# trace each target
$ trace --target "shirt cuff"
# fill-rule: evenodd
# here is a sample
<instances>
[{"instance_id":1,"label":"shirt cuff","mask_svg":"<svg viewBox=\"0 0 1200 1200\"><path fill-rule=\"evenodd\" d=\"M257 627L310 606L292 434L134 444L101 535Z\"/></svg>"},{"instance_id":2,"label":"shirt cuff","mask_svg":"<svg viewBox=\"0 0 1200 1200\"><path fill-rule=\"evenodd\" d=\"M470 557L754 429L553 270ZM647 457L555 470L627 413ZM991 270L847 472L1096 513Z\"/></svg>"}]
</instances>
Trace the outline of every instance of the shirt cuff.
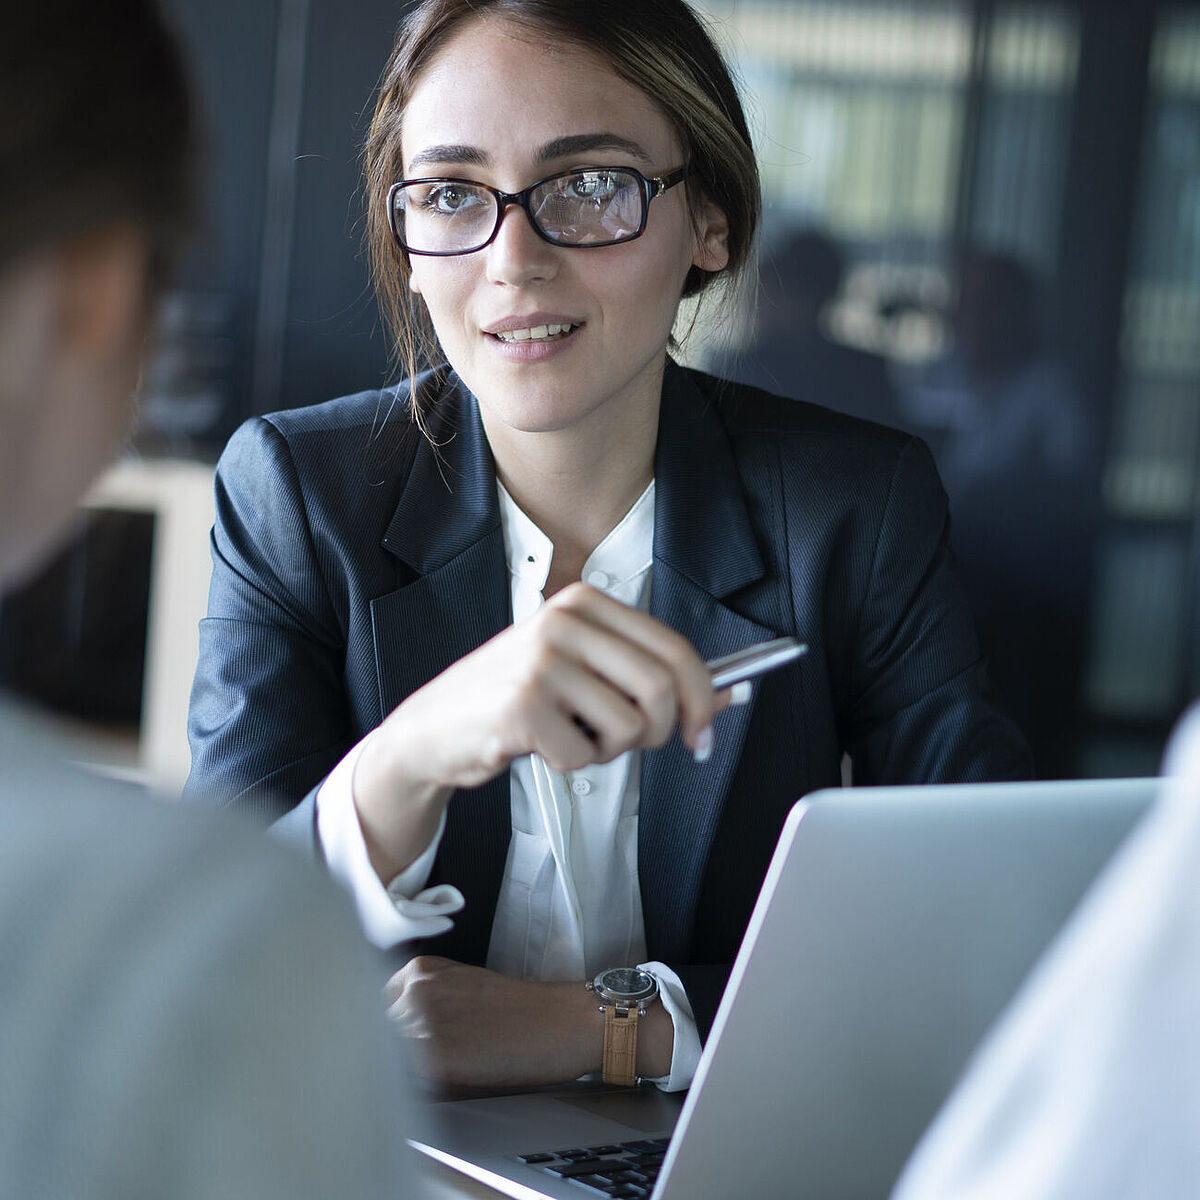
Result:
<instances>
[{"instance_id":1,"label":"shirt cuff","mask_svg":"<svg viewBox=\"0 0 1200 1200\"><path fill-rule=\"evenodd\" d=\"M652 974L658 980L660 999L673 1022L674 1034L672 1063L669 1075L649 1080L668 1093L689 1088L703 1052L697 1026L691 1006L680 978L674 971L661 962L654 961L638 965L640 969Z\"/></svg>"},{"instance_id":2,"label":"shirt cuff","mask_svg":"<svg viewBox=\"0 0 1200 1200\"><path fill-rule=\"evenodd\" d=\"M466 903L459 889L447 884L424 888L445 828L445 812L427 849L385 888L371 865L353 797L353 773L366 740L353 747L322 784L315 796L317 833L329 871L351 895L366 938L379 949L390 949L401 943L436 936L449 930L453 924L451 916L462 909Z\"/></svg>"}]
</instances>

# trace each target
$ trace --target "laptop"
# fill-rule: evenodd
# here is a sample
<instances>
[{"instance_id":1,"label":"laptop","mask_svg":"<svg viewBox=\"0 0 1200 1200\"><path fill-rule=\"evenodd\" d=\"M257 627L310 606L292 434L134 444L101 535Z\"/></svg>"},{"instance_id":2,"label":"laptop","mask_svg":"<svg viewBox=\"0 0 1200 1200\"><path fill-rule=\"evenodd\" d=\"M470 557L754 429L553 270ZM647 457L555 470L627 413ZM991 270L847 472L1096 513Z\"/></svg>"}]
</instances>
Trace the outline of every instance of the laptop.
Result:
<instances>
[{"instance_id":1,"label":"laptop","mask_svg":"<svg viewBox=\"0 0 1200 1200\"><path fill-rule=\"evenodd\" d=\"M799 801L786 821L691 1088L685 1095L587 1084L428 1105L428 1129L412 1143L425 1153L518 1200L650 1197L654 1200L884 1198L979 1042L1108 859L1153 800L1157 779L831 789Z\"/></svg>"}]
</instances>

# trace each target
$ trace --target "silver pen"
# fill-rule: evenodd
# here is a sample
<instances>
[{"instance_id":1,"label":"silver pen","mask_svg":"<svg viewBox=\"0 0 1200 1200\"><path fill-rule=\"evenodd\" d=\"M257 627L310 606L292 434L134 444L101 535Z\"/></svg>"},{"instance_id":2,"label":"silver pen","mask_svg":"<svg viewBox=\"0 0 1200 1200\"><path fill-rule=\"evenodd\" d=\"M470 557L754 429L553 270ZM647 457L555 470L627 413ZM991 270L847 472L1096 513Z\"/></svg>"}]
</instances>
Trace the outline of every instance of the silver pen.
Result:
<instances>
[{"instance_id":1,"label":"silver pen","mask_svg":"<svg viewBox=\"0 0 1200 1200\"><path fill-rule=\"evenodd\" d=\"M808 646L789 636L753 644L731 654L710 660L706 663L711 675L714 690L718 690L773 670L804 655L808 651Z\"/></svg>"},{"instance_id":2,"label":"silver pen","mask_svg":"<svg viewBox=\"0 0 1200 1200\"><path fill-rule=\"evenodd\" d=\"M706 665L710 672L714 690L719 690L750 679L788 663L807 653L808 646L789 636L753 644L731 654L707 661ZM598 735L578 714L572 714L572 720L591 740L596 740Z\"/></svg>"}]
</instances>

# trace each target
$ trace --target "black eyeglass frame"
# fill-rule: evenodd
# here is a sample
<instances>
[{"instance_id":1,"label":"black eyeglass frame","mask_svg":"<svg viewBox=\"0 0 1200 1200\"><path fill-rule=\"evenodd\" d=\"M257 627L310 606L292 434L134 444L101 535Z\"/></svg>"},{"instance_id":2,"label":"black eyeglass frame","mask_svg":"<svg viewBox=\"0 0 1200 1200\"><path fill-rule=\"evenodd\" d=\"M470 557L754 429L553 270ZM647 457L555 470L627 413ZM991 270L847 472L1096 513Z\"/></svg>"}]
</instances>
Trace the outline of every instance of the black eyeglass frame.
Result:
<instances>
[{"instance_id":1,"label":"black eyeglass frame","mask_svg":"<svg viewBox=\"0 0 1200 1200\"><path fill-rule=\"evenodd\" d=\"M430 257L450 257L473 253L485 248L495 240L508 207L515 205L523 209L534 232L544 241L554 246L575 249L595 249L628 242L640 237L645 232L651 201L687 178L689 167L685 165L661 176L646 177L633 167L582 167L554 173L536 181L518 193L506 193L494 187L464 178L439 176L405 179L392 184L387 196L387 214L389 227L396 242L407 253ZM627 236L601 241L572 243L554 239L540 228L530 206L530 196L539 188L557 179L585 173L591 171L617 171L634 176L641 186L643 200L641 217L637 230ZM494 228L486 240L469 249L448 251L427 251L413 249L405 243L398 228L394 200L397 193L408 185L447 183L462 184L488 192L496 199L497 211Z\"/></svg>"}]
</instances>

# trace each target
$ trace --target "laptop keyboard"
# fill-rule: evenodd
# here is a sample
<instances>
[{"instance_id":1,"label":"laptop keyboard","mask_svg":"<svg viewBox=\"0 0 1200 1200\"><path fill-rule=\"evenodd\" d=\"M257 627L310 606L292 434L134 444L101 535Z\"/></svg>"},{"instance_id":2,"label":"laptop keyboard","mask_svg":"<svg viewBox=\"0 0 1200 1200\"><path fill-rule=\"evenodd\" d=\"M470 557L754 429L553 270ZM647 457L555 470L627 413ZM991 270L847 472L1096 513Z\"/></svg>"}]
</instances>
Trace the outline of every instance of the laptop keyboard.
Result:
<instances>
[{"instance_id":1,"label":"laptop keyboard","mask_svg":"<svg viewBox=\"0 0 1200 1200\"><path fill-rule=\"evenodd\" d=\"M669 1143L669 1137L534 1153L515 1156L517 1160L549 1174L564 1178L597 1196L611 1197L615 1200L643 1200L651 1194Z\"/></svg>"}]
</instances>

